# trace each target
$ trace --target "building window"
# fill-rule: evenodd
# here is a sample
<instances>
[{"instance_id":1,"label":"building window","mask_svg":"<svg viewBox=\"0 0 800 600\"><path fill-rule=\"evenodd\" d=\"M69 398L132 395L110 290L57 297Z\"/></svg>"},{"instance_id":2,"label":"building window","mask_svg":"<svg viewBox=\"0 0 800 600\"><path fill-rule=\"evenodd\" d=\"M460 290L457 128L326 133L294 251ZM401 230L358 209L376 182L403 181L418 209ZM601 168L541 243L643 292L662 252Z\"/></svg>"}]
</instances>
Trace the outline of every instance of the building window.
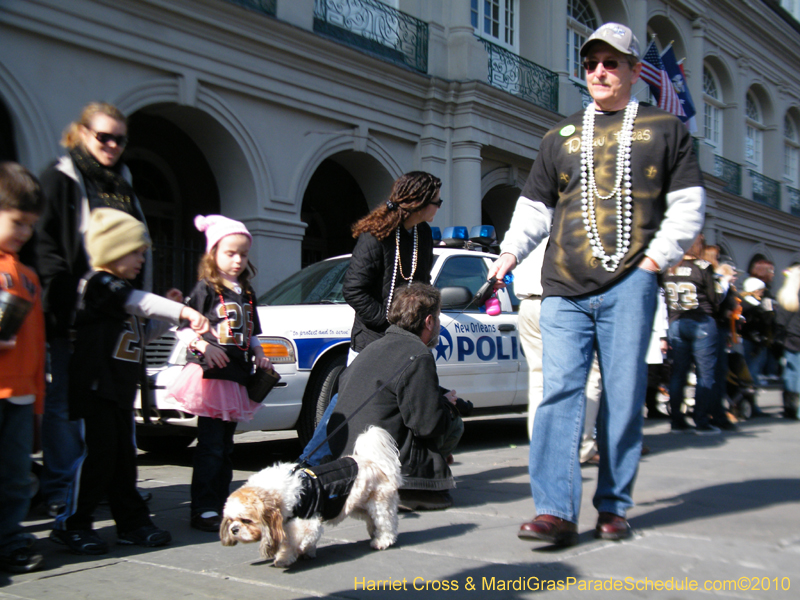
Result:
<instances>
[{"instance_id":1,"label":"building window","mask_svg":"<svg viewBox=\"0 0 800 600\"><path fill-rule=\"evenodd\" d=\"M719 91L719 87L712 71L704 67L703 71L704 121L704 136L706 143L714 148L716 154L721 154L722 142L722 131L721 124L723 103L722 103Z\"/></svg>"},{"instance_id":2,"label":"building window","mask_svg":"<svg viewBox=\"0 0 800 600\"><path fill-rule=\"evenodd\" d=\"M566 68L571 78L585 82L586 76L580 56L580 48L593 31L599 27L596 14L587 0L569 0L567 10L567 33Z\"/></svg>"},{"instance_id":3,"label":"building window","mask_svg":"<svg viewBox=\"0 0 800 600\"><path fill-rule=\"evenodd\" d=\"M516 30L517 26L516 22L517 18L519 0L471 0L471 22L478 36L489 40L515 52L517 48Z\"/></svg>"},{"instance_id":4,"label":"building window","mask_svg":"<svg viewBox=\"0 0 800 600\"><path fill-rule=\"evenodd\" d=\"M787 114L784 120L784 180L791 186L796 188L798 184L798 165L800 161L800 140L798 136L797 128L792 118Z\"/></svg>"},{"instance_id":5,"label":"building window","mask_svg":"<svg viewBox=\"0 0 800 600\"><path fill-rule=\"evenodd\" d=\"M752 92L748 92L746 96L745 111L746 118L745 137L745 159L757 172L761 173L763 169L763 132L762 113L759 104L757 100Z\"/></svg>"}]
</instances>

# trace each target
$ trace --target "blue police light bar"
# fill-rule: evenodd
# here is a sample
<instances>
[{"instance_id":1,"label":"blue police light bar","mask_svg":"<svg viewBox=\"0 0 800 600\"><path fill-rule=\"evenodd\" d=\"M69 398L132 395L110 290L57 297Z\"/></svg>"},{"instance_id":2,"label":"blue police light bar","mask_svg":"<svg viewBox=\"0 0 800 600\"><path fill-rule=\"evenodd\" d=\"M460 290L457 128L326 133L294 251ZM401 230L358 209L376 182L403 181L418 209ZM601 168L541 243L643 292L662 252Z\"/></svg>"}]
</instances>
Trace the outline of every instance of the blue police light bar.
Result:
<instances>
[{"instance_id":1,"label":"blue police light bar","mask_svg":"<svg viewBox=\"0 0 800 600\"><path fill-rule=\"evenodd\" d=\"M444 244L449 247L463 247L468 238L468 232L466 227L462 226L452 226L444 229L442 236Z\"/></svg>"},{"instance_id":2,"label":"blue police light bar","mask_svg":"<svg viewBox=\"0 0 800 600\"><path fill-rule=\"evenodd\" d=\"M488 246L494 245L497 241L494 227L489 225L480 225L471 228L469 238L473 242L481 245Z\"/></svg>"},{"instance_id":3,"label":"blue police light bar","mask_svg":"<svg viewBox=\"0 0 800 600\"><path fill-rule=\"evenodd\" d=\"M435 245L437 245L441 242L442 238L442 234L441 229L437 226L436 226L431 227L433 241Z\"/></svg>"}]
</instances>

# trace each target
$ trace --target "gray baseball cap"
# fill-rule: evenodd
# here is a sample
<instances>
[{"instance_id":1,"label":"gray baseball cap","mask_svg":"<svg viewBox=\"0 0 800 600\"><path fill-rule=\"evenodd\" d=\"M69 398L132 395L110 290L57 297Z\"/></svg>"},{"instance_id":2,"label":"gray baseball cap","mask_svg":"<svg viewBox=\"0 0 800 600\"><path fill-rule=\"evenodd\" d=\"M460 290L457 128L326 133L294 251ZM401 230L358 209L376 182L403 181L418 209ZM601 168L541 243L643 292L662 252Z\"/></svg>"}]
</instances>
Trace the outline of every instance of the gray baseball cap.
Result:
<instances>
[{"instance_id":1,"label":"gray baseball cap","mask_svg":"<svg viewBox=\"0 0 800 600\"><path fill-rule=\"evenodd\" d=\"M640 48L638 40L631 30L627 26L611 22L603 25L594 32L581 47L580 52L580 57L585 57L588 53L589 47L596 42L604 42L624 54L634 56L638 61L640 58Z\"/></svg>"}]
</instances>

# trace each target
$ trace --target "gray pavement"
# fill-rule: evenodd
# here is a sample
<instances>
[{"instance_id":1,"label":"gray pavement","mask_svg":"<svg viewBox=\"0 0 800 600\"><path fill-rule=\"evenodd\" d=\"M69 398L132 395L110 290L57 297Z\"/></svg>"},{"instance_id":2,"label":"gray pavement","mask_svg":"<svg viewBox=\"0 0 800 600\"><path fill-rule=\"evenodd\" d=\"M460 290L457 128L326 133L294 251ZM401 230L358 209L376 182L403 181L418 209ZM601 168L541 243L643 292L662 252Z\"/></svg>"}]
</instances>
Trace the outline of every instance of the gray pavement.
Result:
<instances>
[{"instance_id":1,"label":"gray pavement","mask_svg":"<svg viewBox=\"0 0 800 600\"><path fill-rule=\"evenodd\" d=\"M173 532L173 545L154 550L116 546L114 528L106 509L98 512L100 534L111 543L111 553L100 557L76 557L46 539L50 521L33 515L29 524L39 538L46 565L41 572L10 577L0 574L0 598L46 599L111 598L115 600L157 598L291 599L321 597L348 598L526 598L552 586L554 598L798 598L800 581L800 424L779 418L780 395L775 391L761 393L759 402L772 416L742 423L738 432L709 437L670 434L667 422L646 422L645 441L651 452L642 459L635 494L637 505L628 515L636 536L622 543L595 540L592 534L597 514L591 504L597 473L596 467L583 467L584 490L579 546L561 550L517 539L518 525L534 515L527 470L528 451L524 416L470 419L453 470L458 482L454 508L439 512L401 514L398 544L383 552L371 551L363 522L350 520L325 531L315 559L301 561L288 570L276 569L260 559L255 545L224 548L215 535L191 530L188 513L191 449L166 459L144 454L140 455L140 485L154 493L150 506L157 524ZM247 434L237 439L235 486L258 469L277 460L293 460L300 450L292 435ZM704 586L726 587L727 591L703 591ZM671 591L653 589L657 585L676 588ZM695 582L699 591L684 591Z\"/></svg>"}]
</instances>

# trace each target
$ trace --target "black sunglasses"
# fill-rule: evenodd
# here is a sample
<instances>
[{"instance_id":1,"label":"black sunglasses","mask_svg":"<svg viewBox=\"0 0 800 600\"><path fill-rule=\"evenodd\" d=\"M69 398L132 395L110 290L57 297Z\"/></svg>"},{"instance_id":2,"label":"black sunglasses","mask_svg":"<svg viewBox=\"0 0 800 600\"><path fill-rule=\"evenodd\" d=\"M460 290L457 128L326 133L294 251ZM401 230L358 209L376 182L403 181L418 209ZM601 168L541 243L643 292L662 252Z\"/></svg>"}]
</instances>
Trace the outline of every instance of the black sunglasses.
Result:
<instances>
[{"instance_id":1,"label":"black sunglasses","mask_svg":"<svg viewBox=\"0 0 800 600\"><path fill-rule=\"evenodd\" d=\"M437 207L437 208L442 206L443 202L443 199L440 198L438 201L434 202L433 202L428 203Z\"/></svg>"},{"instance_id":2,"label":"black sunglasses","mask_svg":"<svg viewBox=\"0 0 800 600\"><path fill-rule=\"evenodd\" d=\"M588 72L594 72L599 64L602 63L603 67L608 71L612 71L616 70L619 66L620 62L616 59L607 59L602 61L594 60L584 60L583 65L584 69Z\"/></svg>"},{"instance_id":3,"label":"black sunglasses","mask_svg":"<svg viewBox=\"0 0 800 600\"><path fill-rule=\"evenodd\" d=\"M106 145L113 140L118 147L125 147L128 142L128 137L124 135L115 135L110 133L104 132L98 132L88 128L87 129L92 132L97 141L104 145Z\"/></svg>"}]
</instances>

